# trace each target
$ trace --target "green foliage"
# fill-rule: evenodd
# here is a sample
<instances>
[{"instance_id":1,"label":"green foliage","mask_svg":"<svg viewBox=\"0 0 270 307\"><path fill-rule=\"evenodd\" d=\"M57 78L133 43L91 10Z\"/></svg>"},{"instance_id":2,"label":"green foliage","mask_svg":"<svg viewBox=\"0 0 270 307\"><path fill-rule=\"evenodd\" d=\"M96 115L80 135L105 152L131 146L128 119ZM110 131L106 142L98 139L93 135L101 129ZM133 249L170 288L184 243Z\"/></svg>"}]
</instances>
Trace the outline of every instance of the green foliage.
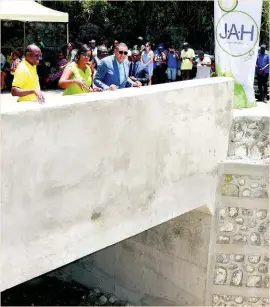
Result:
<instances>
[{"instance_id":1,"label":"green foliage","mask_svg":"<svg viewBox=\"0 0 270 307\"><path fill-rule=\"evenodd\" d=\"M157 43L162 42L166 43L171 42L180 47L184 41L188 41L192 45L194 49L201 49L210 52L214 52L214 6L212 0L202 1L117 1L95 0L79 0L75 1L71 0L61 1L38 0L43 6L69 13L69 26L70 40L88 42L90 38L94 38L98 41L105 37L109 46L115 38L125 42L130 46L135 45L137 36L142 36L147 40ZM35 33L39 32L46 46L58 48L66 43L66 32L64 24L52 24L48 27L48 23L27 23L27 42L32 42ZM2 33L2 45L8 42L15 47L23 44L23 32L22 23L11 22L4 22L9 24ZM269 36L269 0L263 1L263 12L261 34L261 40L268 44Z\"/></svg>"},{"instance_id":2,"label":"green foliage","mask_svg":"<svg viewBox=\"0 0 270 307\"><path fill-rule=\"evenodd\" d=\"M261 43L265 43L269 46L270 26L270 4L269 0L264 0L263 3L262 19L261 26L261 35L260 39Z\"/></svg>"},{"instance_id":3,"label":"green foliage","mask_svg":"<svg viewBox=\"0 0 270 307\"><path fill-rule=\"evenodd\" d=\"M77 39L87 41L92 37L97 39L106 38L109 44L115 39L124 41L131 45L136 44L136 39L139 35L154 42L172 42L179 46L186 40L190 42L194 47L201 48L211 48L213 44L213 1L207 1L129 1L81 0L79 1L42 1L42 4L51 8L62 11L68 12L70 17L70 35L73 40ZM204 45L205 41L208 46Z\"/></svg>"}]
</instances>

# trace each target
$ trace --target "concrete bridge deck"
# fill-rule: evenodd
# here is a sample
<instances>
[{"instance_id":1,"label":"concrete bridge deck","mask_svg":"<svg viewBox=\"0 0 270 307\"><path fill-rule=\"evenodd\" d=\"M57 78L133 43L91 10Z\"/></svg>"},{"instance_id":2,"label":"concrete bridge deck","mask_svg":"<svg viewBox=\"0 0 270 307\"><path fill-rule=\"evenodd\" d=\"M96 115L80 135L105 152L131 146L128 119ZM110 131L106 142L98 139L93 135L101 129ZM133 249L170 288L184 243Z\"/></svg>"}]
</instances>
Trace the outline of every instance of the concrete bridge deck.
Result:
<instances>
[{"instance_id":1,"label":"concrete bridge deck","mask_svg":"<svg viewBox=\"0 0 270 307\"><path fill-rule=\"evenodd\" d=\"M1 170L2 234L1 291L91 254L75 264L66 266L62 271L88 286L98 285L118 295L143 305L217 305L228 299L239 301L241 295L247 296L242 300L262 302L268 301L266 292L267 276L265 270L258 275L247 276L245 270L250 256L243 260L244 270L236 264L220 264L221 259L242 253L266 259L269 236L264 231L267 217L262 215L268 208L269 168L269 104L258 103L256 109L230 110L234 84L230 78L216 78L209 80L198 80L134 89L128 89L113 93L98 93L62 98L60 92L47 92L47 103L43 107L36 103L18 104L8 93L1 96L1 145L2 149ZM258 230L249 230L250 218L242 216L243 226L225 212L248 212L253 207ZM232 240L240 234L247 239L246 246ZM214 211L216 215L215 227L212 222ZM264 262L257 264L260 269L266 266ZM155 282L156 277L161 277L161 283ZM224 222L219 218L225 211ZM257 287L260 278L262 288ZM138 286L144 286L148 292Z\"/></svg>"},{"instance_id":2,"label":"concrete bridge deck","mask_svg":"<svg viewBox=\"0 0 270 307\"><path fill-rule=\"evenodd\" d=\"M232 116L231 111L233 88L233 80L229 78L215 78L208 80L197 80L167 84L136 89L126 89L116 92L94 93L87 95L65 97L55 96L49 97L45 105L41 106L36 103L21 103L2 101L1 108L1 122L2 236L1 291L45 273L132 236L196 208L204 207L213 212L215 197L218 162L226 157Z\"/></svg>"}]
</instances>

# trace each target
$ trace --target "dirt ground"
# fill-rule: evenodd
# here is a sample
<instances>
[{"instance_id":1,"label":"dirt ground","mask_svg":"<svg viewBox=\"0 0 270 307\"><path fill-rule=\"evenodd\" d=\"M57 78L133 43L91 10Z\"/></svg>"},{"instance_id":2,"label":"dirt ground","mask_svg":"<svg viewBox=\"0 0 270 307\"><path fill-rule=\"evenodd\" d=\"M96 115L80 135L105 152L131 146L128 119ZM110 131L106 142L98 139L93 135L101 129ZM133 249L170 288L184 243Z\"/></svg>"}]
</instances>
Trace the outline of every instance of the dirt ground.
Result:
<instances>
[{"instance_id":1,"label":"dirt ground","mask_svg":"<svg viewBox=\"0 0 270 307\"><path fill-rule=\"evenodd\" d=\"M1 306L113 306L130 306L126 301L122 301L111 294L103 293L98 289L87 289L80 285L74 282L67 282L56 279L58 278L45 276L34 279L2 292L1 295Z\"/></svg>"}]
</instances>

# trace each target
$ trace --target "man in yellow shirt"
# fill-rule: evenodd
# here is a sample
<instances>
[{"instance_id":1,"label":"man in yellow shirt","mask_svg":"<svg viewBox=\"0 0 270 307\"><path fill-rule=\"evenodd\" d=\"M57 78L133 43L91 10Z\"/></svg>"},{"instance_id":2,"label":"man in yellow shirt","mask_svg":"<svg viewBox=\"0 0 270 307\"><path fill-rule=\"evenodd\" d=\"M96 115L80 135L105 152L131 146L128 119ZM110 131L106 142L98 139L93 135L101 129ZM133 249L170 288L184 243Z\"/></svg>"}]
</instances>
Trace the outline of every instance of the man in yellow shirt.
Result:
<instances>
[{"instance_id":1,"label":"man in yellow shirt","mask_svg":"<svg viewBox=\"0 0 270 307\"><path fill-rule=\"evenodd\" d=\"M36 100L40 103L44 103L45 101L43 93L40 90L39 78L38 78L36 66L37 66L41 58L41 52L40 48L34 45L29 45L26 49L25 57L22 61L18 66L14 74L14 80L13 78L12 88L11 92L12 96L17 96L19 97L18 101L36 101Z\"/></svg>"},{"instance_id":2,"label":"man in yellow shirt","mask_svg":"<svg viewBox=\"0 0 270 307\"><path fill-rule=\"evenodd\" d=\"M184 48L181 52L181 73L183 80L190 80L191 78L191 74L193 65L194 57L195 59L195 54L193 49L189 48L189 45L186 41L183 46Z\"/></svg>"}]
</instances>

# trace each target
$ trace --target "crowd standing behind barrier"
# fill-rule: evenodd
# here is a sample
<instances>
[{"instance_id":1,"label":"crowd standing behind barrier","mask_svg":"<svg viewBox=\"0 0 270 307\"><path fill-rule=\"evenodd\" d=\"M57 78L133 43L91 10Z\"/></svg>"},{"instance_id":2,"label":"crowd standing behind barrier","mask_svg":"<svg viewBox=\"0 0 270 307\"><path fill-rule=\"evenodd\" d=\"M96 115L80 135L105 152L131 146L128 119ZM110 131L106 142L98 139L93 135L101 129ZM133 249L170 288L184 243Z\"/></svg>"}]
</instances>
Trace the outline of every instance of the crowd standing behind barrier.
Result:
<instances>
[{"instance_id":1,"label":"crowd standing behind barrier","mask_svg":"<svg viewBox=\"0 0 270 307\"><path fill-rule=\"evenodd\" d=\"M40 90L64 88L64 95L77 94L82 92L100 91L116 89L131 86L148 86L161 83L212 77L216 76L215 69L215 62L214 57L200 52L201 60L191 47L185 42L182 49L177 49L175 45L171 44L166 47L163 43L158 44L154 49L150 41L144 43L143 37L138 37L137 44L130 48L123 43L115 40L108 49L103 39L99 46L93 38L87 44L70 42L65 46L56 52L49 51L38 34L31 45L39 48L41 56L36 64L36 71L38 78ZM11 56L5 55L1 53L1 91L6 90L10 91L17 83L13 84L15 74L18 78L17 68L22 75L20 66L25 66L28 62L30 53L28 49L28 60L22 50L13 50ZM82 48L86 48L87 56L82 53ZM126 46L124 51L118 48L124 45ZM123 83L119 83L119 79L128 81ZM26 100L19 95L19 101ZM19 92L13 89L13 95ZM110 69L113 68L110 73L105 71ZM100 80L102 74L104 81ZM206 65L209 69L204 69ZM107 87L106 82L110 83ZM122 62L118 62L120 58ZM204 73L200 73L203 69Z\"/></svg>"}]
</instances>

